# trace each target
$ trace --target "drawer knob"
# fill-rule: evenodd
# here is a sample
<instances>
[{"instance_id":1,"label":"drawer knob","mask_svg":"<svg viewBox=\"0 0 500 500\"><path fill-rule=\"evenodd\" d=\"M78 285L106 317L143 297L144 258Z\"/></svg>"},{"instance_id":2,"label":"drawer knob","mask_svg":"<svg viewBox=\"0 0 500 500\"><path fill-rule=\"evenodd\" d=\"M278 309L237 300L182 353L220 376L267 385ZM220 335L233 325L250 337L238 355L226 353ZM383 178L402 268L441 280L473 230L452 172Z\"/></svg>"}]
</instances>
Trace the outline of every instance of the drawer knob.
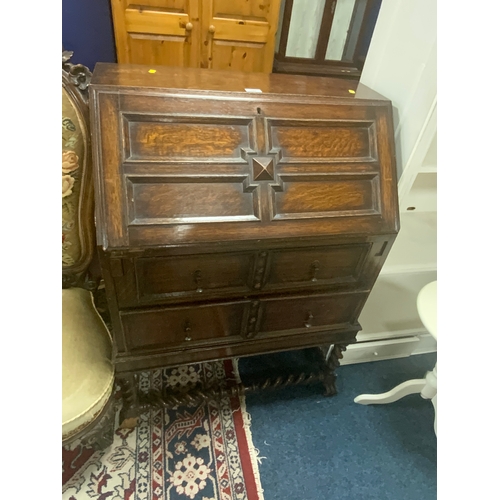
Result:
<instances>
[{"instance_id":1,"label":"drawer knob","mask_svg":"<svg viewBox=\"0 0 500 500\"><path fill-rule=\"evenodd\" d=\"M313 318L313 316L311 312L309 312L306 320L304 324L304 325L306 328L310 328L312 326L311 322Z\"/></svg>"},{"instance_id":2,"label":"drawer knob","mask_svg":"<svg viewBox=\"0 0 500 500\"><path fill-rule=\"evenodd\" d=\"M316 260L311 263L311 281L316 282L317 280L317 275L320 266L319 261Z\"/></svg>"},{"instance_id":3,"label":"drawer knob","mask_svg":"<svg viewBox=\"0 0 500 500\"><path fill-rule=\"evenodd\" d=\"M215 34L216 29L214 25L210 25L208 29L209 32L213 34L214 32Z\"/></svg>"},{"instance_id":4,"label":"drawer knob","mask_svg":"<svg viewBox=\"0 0 500 500\"><path fill-rule=\"evenodd\" d=\"M185 29L188 31L191 31L193 28L193 24L191 22L187 22L189 23L186 23Z\"/></svg>"},{"instance_id":5,"label":"drawer knob","mask_svg":"<svg viewBox=\"0 0 500 500\"><path fill-rule=\"evenodd\" d=\"M202 279L201 272L200 270L196 270L194 274L194 280L197 287L196 292L199 293L203 292L203 290L201 286L201 281Z\"/></svg>"}]
</instances>

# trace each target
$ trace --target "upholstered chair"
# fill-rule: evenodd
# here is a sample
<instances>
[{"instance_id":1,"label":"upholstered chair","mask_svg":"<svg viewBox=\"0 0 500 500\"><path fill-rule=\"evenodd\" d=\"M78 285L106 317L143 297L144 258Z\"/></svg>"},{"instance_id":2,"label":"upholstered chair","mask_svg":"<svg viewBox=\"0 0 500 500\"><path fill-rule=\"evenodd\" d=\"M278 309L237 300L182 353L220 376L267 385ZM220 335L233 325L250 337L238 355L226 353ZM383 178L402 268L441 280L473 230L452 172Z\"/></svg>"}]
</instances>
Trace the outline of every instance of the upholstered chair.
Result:
<instances>
[{"instance_id":1,"label":"upholstered chair","mask_svg":"<svg viewBox=\"0 0 500 500\"><path fill-rule=\"evenodd\" d=\"M110 334L94 303L94 296L99 280L90 273L95 257L95 236L92 168L90 143L87 87L90 79L90 71L85 66L69 64L70 52L63 52L62 79L62 289L62 439L64 446L78 439L88 444L104 447L112 443L115 407L113 395L114 389L114 371L111 354L112 344Z\"/></svg>"}]
</instances>

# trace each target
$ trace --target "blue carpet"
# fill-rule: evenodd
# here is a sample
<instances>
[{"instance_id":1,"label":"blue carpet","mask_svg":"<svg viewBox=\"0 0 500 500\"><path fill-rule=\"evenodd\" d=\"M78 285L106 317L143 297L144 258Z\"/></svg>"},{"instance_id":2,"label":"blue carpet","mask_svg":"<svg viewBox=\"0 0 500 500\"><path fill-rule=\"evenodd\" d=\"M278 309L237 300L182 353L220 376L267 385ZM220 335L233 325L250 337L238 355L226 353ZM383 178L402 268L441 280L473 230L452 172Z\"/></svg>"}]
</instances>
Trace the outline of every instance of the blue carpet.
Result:
<instances>
[{"instance_id":1,"label":"blue carpet","mask_svg":"<svg viewBox=\"0 0 500 500\"><path fill-rule=\"evenodd\" d=\"M425 372L432 369L436 361L436 353L398 359L338 367L337 387L340 394L329 398L322 397L322 386L298 387L247 395L247 407L252 419L253 442L263 458L260 467L261 480L266 500L381 500L428 500L436 498L437 479L436 472L436 437L433 430L434 412L431 402L416 395L410 395L393 404L364 406L356 404L352 400L359 394L384 392L409 379L423 377ZM255 357L240 360L240 373L244 382L259 378L259 374L282 371L282 366L273 358ZM296 367L300 365L296 354L288 354L288 363Z\"/></svg>"}]
</instances>

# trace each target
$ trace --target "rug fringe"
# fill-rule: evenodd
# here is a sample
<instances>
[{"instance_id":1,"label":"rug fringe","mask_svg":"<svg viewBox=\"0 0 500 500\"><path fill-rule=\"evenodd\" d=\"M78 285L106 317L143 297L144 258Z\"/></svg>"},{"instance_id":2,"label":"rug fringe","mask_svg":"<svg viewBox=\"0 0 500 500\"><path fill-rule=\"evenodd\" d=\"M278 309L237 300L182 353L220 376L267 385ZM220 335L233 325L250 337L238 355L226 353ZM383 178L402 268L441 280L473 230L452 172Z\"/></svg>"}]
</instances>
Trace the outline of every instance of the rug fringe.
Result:
<instances>
[{"instance_id":1,"label":"rug fringe","mask_svg":"<svg viewBox=\"0 0 500 500\"><path fill-rule=\"evenodd\" d=\"M243 395L240 399L240 403L243 420L243 426L247 442L251 463L259 500L265 500L263 495L264 491L261 485L259 467L262 459L266 459L268 457L259 456L260 451L254 446L251 430L251 416L246 409L246 399ZM234 358L233 363L234 373L238 384L242 382L239 373L238 362L239 358Z\"/></svg>"}]
</instances>

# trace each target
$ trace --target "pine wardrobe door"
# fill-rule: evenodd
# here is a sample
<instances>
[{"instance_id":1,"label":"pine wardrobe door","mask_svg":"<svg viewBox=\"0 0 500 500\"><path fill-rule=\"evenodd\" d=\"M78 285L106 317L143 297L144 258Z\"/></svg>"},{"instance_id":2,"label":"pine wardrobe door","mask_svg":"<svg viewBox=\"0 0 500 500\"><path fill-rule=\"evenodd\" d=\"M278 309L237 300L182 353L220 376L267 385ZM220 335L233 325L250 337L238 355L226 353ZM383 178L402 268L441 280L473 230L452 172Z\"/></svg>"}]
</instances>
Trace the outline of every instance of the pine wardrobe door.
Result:
<instances>
[{"instance_id":1,"label":"pine wardrobe door","mask_svg":"<svg viewBox=\"0 0 500 500\"><path fill-rule=\"evenodd\" d=\"M203 5L201 34L202 40L202 67L250 72L258 72L271 73L274 59L275 37L277 31L280 5L280 0L262 0L258 2L243 0L203 0Z\"/></svg>"},{"instance_id":2,"label":"pine wardrobe door","mask_svg":"<svg viewBox=\"0 0 500 500\"><path fill-rule=\"evenodd\" d=\"M199 67L200 42L199 35L199 0L193 0L126 0L111 0L118 63L195 67Z\"/></svg>"}]
</instances>

